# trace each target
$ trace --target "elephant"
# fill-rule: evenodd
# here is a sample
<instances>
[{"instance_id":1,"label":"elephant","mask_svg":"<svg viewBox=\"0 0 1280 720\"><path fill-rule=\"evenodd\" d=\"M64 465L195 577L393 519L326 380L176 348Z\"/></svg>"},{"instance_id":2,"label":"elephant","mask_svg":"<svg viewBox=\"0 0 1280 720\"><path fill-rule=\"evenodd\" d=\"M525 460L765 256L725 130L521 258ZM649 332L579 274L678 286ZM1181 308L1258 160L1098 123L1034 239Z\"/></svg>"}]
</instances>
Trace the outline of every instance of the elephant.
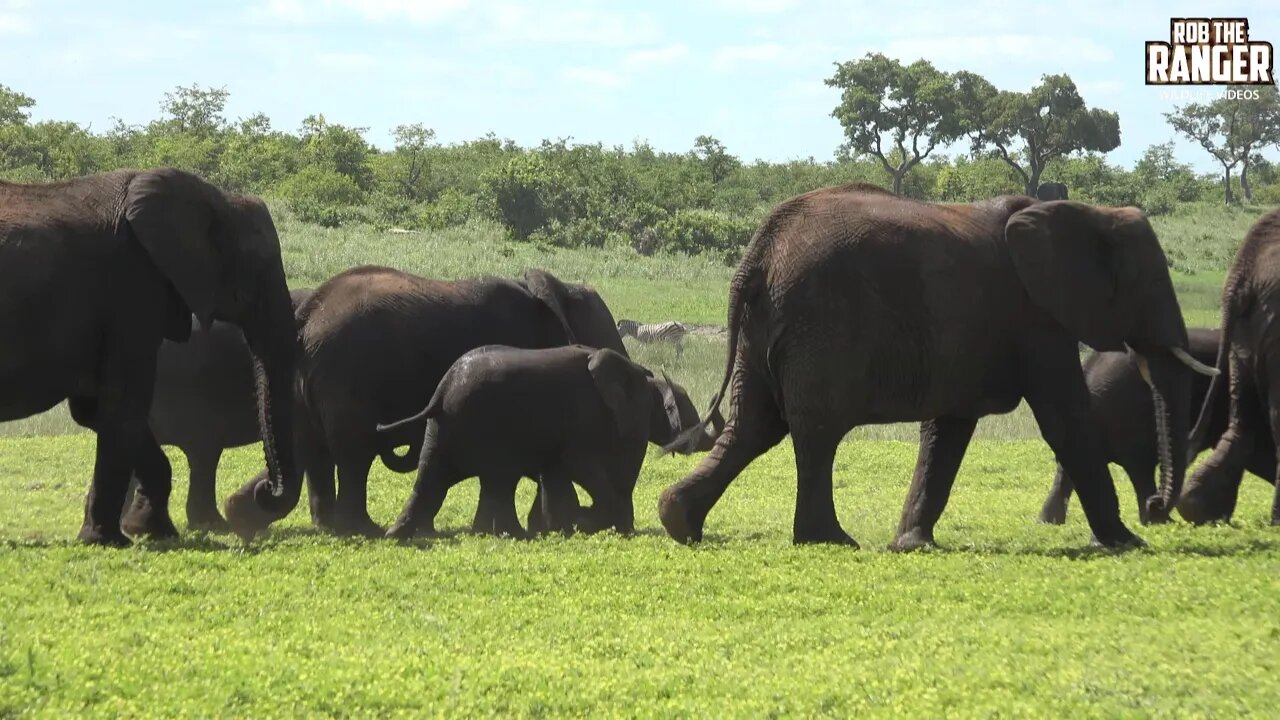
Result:
<instances>
[{"instance_id":1,"label":"elephant","mask_svg":"<svg viewBox=\"0 0 1280 720\"><path fill-rule=\"evenodd\" d=\"M1145 500L1156 493L1154 478L1157 464L1158 447L1151 395L1135 357L1125 352L1091 353L1083 362L1083 371L1090 395L1092 420L1101 429L1106 460L1121 466L1129 477L1137 498L1140 521L1145 524L1149 521ZM1040 522L1061 525L1066 519L1068 502L1073 490L1071 480L1059 463L1052 487L1040 513ZM1221 334L1218 329L1188 328L1189 352L1201 364L1213 364L1216 360ZM1274 453L1269 440L1260 442L1249 466L1252 472L1268 478L1264 470ZM1190 408L1197 408L1202 405L1210 384L1209 376L1197 374L1192 378ZM1203 443L1189 447L1191 459L1208 446ZM1225 406L1227 399L1224 393L1218 403Z\"/></svg>"},{"instance_id":2,"label":"elephant","mask_svg":"<svg viewBox=\"0 0 1280 720\"><path fill-rule=\"evenodd\" d=\"M362 266L342 272L322 284L297 313L303 349L298 363L297 422L296 443L308 482L313 523L339 533L381 537L384 531L367 515L367 473L376 457L395 473L415 471L424 435L425 420L402 425L395 432L379 433L376 425L407 417L427 405L446 371L461 355L477 347L496 344L525 348L545 348L577 343L627 354L607 305L590 286L566 284L543 270L529 270L520 281L488 277L453 281L428 279L386 267ZM299 500L302 479L297 477L280 498L258 489L265 480L260 475L232 494L223 508L233 531L247 540L290 512ZM710 438L692 443L709 449ZM408 445L410 451L400 456L394 449Z\"/></svg>"},{"instance_id":3,"label":"elephant","mask_svg":"<svg viewBox=\"0 0 1280 720\"><path fill-rule=\"evenodd\" d=\"M1233 516L1244 469L1259 475L1278 487L1276 449L1280 444L1280 332L1272 320L1280 310L1280 295L1276 290L1280 276L1280 210L1274 210L1254 223L1236 254L1224 284L1222 299L1222 336L1215 364L1220 373L1211 383L1193 432L1192 443L1212 443L1214 450L1195 470L1177 504L1179 515L1196 524L1229 520ZM1270 517L1271 525L1280 525L1280 490L1275 491Z\"/></svg>"},{"instance_id":4,"label":"elephant","mask_svg":"<svg viewBox=\"0 0 1280 720\"><path fill-rule=\"evenodd\" d=\"M1064 183L1056 182L1046 182L1040 184L1037 190L1036 197L1041 201L1064 200L1069 199L1067 187Z\"/></svg>"},{"instance_id":5,"label":"elephant","mask_svg":"<svg viewBox=\"0 0 1280 720\"><path fill-rule=\"evenodd\" d=\"M1161 493L1147 501L1151 515L1168 515L1185 474L1191 369L1213 373L1189 356L1187 334L1163 252L1146 217L1137 208L1097 208L1071 201L1040 202L1025 196L1007 196L973 204L939 204L899 197L872 185L854 184L816 190L783 202L766 217L749 244L729 286L727 368L710 407L716 410L731 387L731 411L713 449L687 477L663 491L658 514L670 537L684 543L700 541L708 512L747 463L791 434L799 483L792 534L794 543L856 544L839 524L833 500L832 468L838 444L849 429L863 424L921 421L919 457L892 549L904 551L935 545L934 530L979 417L1012 411L1025 397L1044 437L1073 479L1097 544L1120 548L1143 543L1121 520L1079 360L1079 341L1104 352L1132 347L1151 380L1162 463ZM693 440L700 425L682 435L670 449Z\"/></svg>"},{"instance_id":6,"label":"elephant","mask_svg":"<svg viewBox=\"0 0 1280 720\"><path fill-rule=\"evenodd\" d=\"M189 462L190 479L186 505L188 528L219 532L227 531L228 527L218 510L216 498L217 467L223 450L260 441L251 354L240 329L232 324L215 320L207 331L200 332L193 317L191 337L186 343L165 340L158 351L156 377L149 417L149 426L159 445L180 447ZM291 302L295 311L313 293L311 288L290 291Z\"/></svg>"},{"instance_id":7,"label":"elephant","mask_svg":"<svg viewBox=\"0 0 1280 720\"><path fill-rule=\"evenodd\" d=\"M384 433L409 424L426 423L417 477L411 496L387 536L405 539L420 531L434 532L434 520L449 488L468 477L480 477L481 497L472 529L517 537L525 536L515 513L515 487L522 476L539 480L542 491L541 525L552 530L570 531L580 515L573 483L581 484L594 501L587 531L611 527L625 534L634 531L633 491L646 453L646 443L669 444L684 429L695 426L700 418L685 390L664 374L661 379L614 350L574 345L545 349L522 349L490 345L465 353L447 370L426 408L414 416L377 428Z\"/></svg>"},{"instance_id":8,"label":"elephant","mask_svg":"<svg viewBox=\"0 0 1280 720\"><path fill-rule=\"evenodd\" d=\"M291 391L298 348L277 233L266 205L256 197L225 193L193 174L172 168L110 172L44 185L0 183L0 375L0 422L31 416L67 400L74 420L96 432L95 465L78 539L87 544L129 546L129 535L168 538L178 535L167 509L173 479L170 465L148 424L161 340L187 341L190 336L192 314L205 329L216 319L232 323L242 330L249 348L258 403L257 417L268 471L260 487L266 497L282 491L294 471ZM123 501L133 474L140 480L136 499L122 522Z\"/></svg>"}]
</instances>

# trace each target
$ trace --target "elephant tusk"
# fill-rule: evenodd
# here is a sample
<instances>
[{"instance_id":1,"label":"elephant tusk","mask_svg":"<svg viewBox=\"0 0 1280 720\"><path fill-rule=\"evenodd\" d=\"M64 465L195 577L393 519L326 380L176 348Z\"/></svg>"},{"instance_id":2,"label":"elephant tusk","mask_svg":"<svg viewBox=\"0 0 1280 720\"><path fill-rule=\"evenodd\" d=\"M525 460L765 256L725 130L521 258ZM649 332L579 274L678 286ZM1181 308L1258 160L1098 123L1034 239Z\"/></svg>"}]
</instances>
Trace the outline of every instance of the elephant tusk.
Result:
<instances>
[{"instance_id":1,"label":"elephant tusk","mask_svg":"<svg viewBox=\"0 0 1280 720\"><path fill-rule=\"evenodd\" d=\"M1152 383L1148 362L1144 356L1136 351L1126 343L1124 345L1129 354L1136 359L1136 363L1142 380L1150 387Z\"/></svg>"},{"instance_id":2,"label":"elephant tusk","mask_svg":"<svg viewBox=\"0 0 1280 720\"><path fill-rule=\"evenodd\" d=\"M1177 347L1169 349L1173 355L1191 369L1196 372L1211 377L1219 375L1220 372L1217 368L1208 366L1200 362L1190 355L1185 350Z\"/></svg>"}]
</instances>

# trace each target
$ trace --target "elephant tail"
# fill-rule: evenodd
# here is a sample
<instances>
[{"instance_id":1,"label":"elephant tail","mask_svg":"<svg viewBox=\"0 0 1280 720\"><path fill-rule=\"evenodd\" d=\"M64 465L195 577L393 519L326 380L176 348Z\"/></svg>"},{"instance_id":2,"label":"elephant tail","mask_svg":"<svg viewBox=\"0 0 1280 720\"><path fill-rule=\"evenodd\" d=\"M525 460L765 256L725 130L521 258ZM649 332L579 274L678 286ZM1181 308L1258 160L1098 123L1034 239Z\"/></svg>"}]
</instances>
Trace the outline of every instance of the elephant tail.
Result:
<instances>
[{"instance_id":1,"label":"elephant tail","mask_svg":"<svg viewBox=\"0 0 1280 720\"><path fill-rule=\"evenodd\" d=\"M1226 429L1230 407L1230 353L1235 318L1243 308L1237 307L1239 301L1235 299L1238 293L1229 280L1223 292L1222 327L1215 367L1219 372L1211 379L1188 443L1188 464L1197 455L1214 443Z\"/></svg>"},{"instance_id":2,"label":"elephant tail","mask_svg":"<svg viewBox=\"0 0 1280 720\"><path fill-rule=\"evenodd\" d=\"M731 282L729 291L727 327L728 343L725 368L720 387L710 401L707 411L698 424L681 432L672 442L663 447L663 454L674 453L691 454L696 450L709 423L714 425L718 434L726 422L720 412L720 406L728 389L737 357L743 316L747 305L763 287L764 280L759 261L765 245L764 238L773 225L771 216L757 233L742 260Z\"/></svg>"}]
</instances>

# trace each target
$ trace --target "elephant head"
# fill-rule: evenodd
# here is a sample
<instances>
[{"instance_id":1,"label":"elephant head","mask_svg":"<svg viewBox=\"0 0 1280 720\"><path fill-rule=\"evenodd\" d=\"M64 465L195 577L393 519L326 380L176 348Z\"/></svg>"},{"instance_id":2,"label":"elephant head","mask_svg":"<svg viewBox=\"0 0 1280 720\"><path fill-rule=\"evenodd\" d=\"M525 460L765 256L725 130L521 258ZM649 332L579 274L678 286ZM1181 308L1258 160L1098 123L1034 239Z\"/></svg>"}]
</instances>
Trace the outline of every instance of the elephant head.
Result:
<instances>
[{"instance_id":1,"label":"elephant head","mask_svg":"<svg viewBox=\"0 0 1280 720\"><path fill-rule=\"evenodd\" d=\"M185 333L175 333L176 323L165 333L178 340L190 333L190 315L205 329L216 319L237 325L243 332L253 358L259 407L259 423L269 475L260 493L267 504L297 477L293 451L292 385L299 346L293 310L282 264L278 234L264 202L251 196L228 195L193 174L170 168L136 173L127 183L117 229L136 239L169 284L181 307L172 315L184 318Z\"/></svg>"},{"instance_id":2,"label":"elephant head","mask_svg":"<svg viewBox=\"0 0 1280 720\"><path fill-rule=\"evenodd\" d=\"M1065 200L1069 199L1066 184L1058 182L1044 182L1037 188L1036 197L1041 200L1045 201L1060 200Z\"/></svg>"},{"instance_id":3,"label":"elephant head","mask_svg":"<svg viewBox=\"0 0 1280 720\"><path fill-rule=\"evenodd\" d=\"M1015 269L1030 298L1073 336L1098 351L1130 351L1134 356L1144 379L1152 389L1162 477L1159 494L1147 500L1148 514L1153 521L1165 521L1179 496L1187 465L1188 428L1190 420L1190 372L1216 373L1189 356L1187 332L1167 268L1167 260L1146 217L1136 208L1097 208L1068 200L1034 204L1013 214L1006 223L1005 238Z\"/></svg>"},{"instance_id":4,"label":"elephant head","mask_svg":"<svg viewBox=\"0 0 1280 720\"><path fill-rule=\"evenodd\" d=\"M610 310L598 293L590 286L564 283L549 272L537 268L524 273L523 283L530 293L549 308L563 326L570 345L576 343L591 347L612 350L625 357L629 356L617 331L616 324Z\"/></svg>"},{"instance_id":5,"label":"elephant head","mask_svg":"<svg viewBox=\"0 0 1280 720\"><path fill-rule=\"evenodd\" d=\"M657 378L648 370L609 349L602 349L590 354L588 368L598 393L613 417L618 433L625 438L642 434L650 442L661 446L669 442L683 430L697 424L699 419L695 408L684 389L664 374ZM587 488L596 502L594 528L613 526L621 532L630 532L634 526L634 512L632 501L635 478L630 478L627 487Z\"/></svg>"}]
</instances>

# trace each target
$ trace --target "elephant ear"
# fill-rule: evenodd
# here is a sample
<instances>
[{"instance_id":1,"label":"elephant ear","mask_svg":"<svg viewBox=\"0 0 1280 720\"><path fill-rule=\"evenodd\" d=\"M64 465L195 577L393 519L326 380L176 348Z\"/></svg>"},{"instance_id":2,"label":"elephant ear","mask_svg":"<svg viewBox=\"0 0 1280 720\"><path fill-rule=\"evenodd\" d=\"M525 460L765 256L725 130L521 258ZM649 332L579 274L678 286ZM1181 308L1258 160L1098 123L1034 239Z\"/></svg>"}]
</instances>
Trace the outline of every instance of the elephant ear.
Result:
<instances>
[{"instance_id":1,"label":"elephant ear","mask_svg":"<svg viewBox=\"0 0 1280 720\"><path fill-rule=\"evenodd\" d=\"M566 285L557 278L549 273L539 269L531 269L526 272L523 277L525 285L531 294L538 299L550 309L562 326L567 338L567 344L577 344L577 339L568 318L565 305L569 296L569 291Z\"/></svg>"},{"instance_id":2,"label":"elephant ear","mask_svg":"<svg viewBox=\"0 0 1280 720\"><path fill-rule=\"evenodd\" d=\"M1125 278L1123 235L1117 232L1120 217L1073 201L1050 201L1031 206L1012 215L1006 224L1005 237L1017 274L1033 302L1044 309L1076 338L1098 351L1117 351L1125 349L1123 344L1134 310L1122 289Z\"/></svg>"},{"instance_id":3,"label":"elephant ear","mask_svg":"<svg viewBox=\"0 0 1280 720\"><path fill-rule=\"evenodd\" d=\"M626 437L634 430L636 409L633 401L634 389L638 377L635 366L627 359L612 350L602 349L594 352L589 356L588 368L596 388L602 399L613 415L618 432L621 436Z\"/></svg>"},{"instance_id":4,"label":"elephant ear","mask_svg":"<svg viewBox=\"0 0 1280 720\"><path fill-rule=\"evenodd\" d=\"M129 184L124 203L123 218L134 236L203 327L208 328L213 317L219 285L221 260L214 237L220 218L217 205L220 199L216 190L192 175L171 169L139 173Z\"/></svg>"}]
</instances>

